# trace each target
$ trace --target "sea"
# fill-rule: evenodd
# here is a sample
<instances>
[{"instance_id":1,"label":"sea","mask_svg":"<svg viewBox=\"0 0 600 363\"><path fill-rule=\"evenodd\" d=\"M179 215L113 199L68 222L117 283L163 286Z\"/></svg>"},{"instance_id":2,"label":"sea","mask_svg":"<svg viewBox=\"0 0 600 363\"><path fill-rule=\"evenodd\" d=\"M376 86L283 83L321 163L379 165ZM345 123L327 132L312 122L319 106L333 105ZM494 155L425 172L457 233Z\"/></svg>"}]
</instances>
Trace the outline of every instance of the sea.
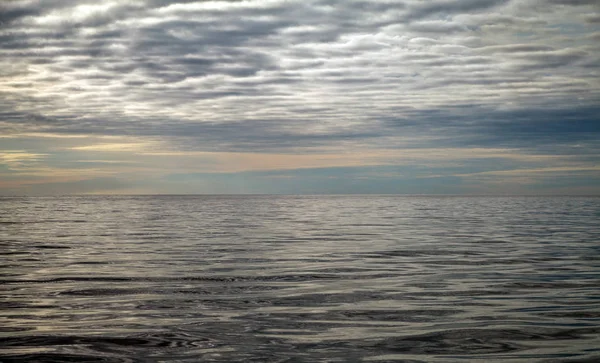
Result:
<instances>
[{"instance_id":1,"label":"sea","mask_svg":"<svg viewBox=\"0 0 600 363\"><path fill-rule=\"evenodd\" d=\"M536 197L333 195L303 196L253 195L0 197L0 362L543 362L600 362L600 197Z\"/></svg>"}]
</instances>

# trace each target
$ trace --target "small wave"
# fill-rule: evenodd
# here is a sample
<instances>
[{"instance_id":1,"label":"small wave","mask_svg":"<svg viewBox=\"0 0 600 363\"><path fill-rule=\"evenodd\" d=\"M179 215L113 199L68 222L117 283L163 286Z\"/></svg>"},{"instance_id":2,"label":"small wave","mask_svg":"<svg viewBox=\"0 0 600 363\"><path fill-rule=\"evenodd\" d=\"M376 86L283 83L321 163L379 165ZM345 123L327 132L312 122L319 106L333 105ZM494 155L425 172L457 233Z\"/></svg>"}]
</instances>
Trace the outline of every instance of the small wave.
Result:
<instances>
[{"instance_id":1,"label":"small wave","mask_svg":"<svg viewBox=\"0 0 600 363\"><path fill-rule=\"evenodd\" d=\"M208 338L179 333L146 333L122 337L100 336L55 336L41 335L0 338L0 345L7 347L37 347L60 346L89 346L98 350L104 350L113 347L146 348L156 347L165 348L194 347L200 347L213 348L217 343L213 340Z\"/></svg>"},{"instance_id":2,"label":"small wave","mask_svg":"<svg viewBox=\"0 0 600 363\"><path fill-rule=\"evenodd\" d=\"M34 363L51 363L80 362L84 363L89 362L116 363L134 363L143 362L140 360L136 360L128 358L116 357L109 357L85 355L73 354L51 353L36 353L33 354L4 355L0 354L0 362L5 363L21 363L25 362Z\"/></svg>"}]
</instances>

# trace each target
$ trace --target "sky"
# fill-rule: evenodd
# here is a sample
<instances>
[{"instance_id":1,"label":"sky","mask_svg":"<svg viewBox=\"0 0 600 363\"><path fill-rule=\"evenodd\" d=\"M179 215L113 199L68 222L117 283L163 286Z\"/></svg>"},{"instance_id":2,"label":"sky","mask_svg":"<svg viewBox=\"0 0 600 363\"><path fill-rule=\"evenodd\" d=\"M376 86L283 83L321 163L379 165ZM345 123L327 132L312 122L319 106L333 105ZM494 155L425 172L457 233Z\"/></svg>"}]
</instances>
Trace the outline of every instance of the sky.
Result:
<instances>
[{"instance_id":1,"label":"sky","mask_svg":"<svg viewBox=\"0 0 600 363\"><path fill-rule=\"evenodd\" d=\"M105 0L3 0L0 4L0 195L125 194L325 194L561 194L600 195L600 0L254 0L229 1Z\"/></svg>"}]
</instances>

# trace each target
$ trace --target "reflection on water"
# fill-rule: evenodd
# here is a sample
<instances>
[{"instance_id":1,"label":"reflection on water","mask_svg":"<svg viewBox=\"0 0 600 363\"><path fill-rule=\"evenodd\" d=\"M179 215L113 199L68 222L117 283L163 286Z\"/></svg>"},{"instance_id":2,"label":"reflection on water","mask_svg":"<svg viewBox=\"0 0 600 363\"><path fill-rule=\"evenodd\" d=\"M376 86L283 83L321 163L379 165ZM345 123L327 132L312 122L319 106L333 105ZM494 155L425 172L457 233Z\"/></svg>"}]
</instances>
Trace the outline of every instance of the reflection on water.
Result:
<instances>
[{"instance_id":1,"label":"reflection on water","mask_svg":"<svg viewBox=\"0 0 600 363\"><path fill-rule=\"evenodd\" d=\"M600 362L600 198L321 196L146 196L120 197L0 198L0 362L224 362L245 361L268 362L451 362L455 361L540 362Z\"/></svg>"}]
</instances>

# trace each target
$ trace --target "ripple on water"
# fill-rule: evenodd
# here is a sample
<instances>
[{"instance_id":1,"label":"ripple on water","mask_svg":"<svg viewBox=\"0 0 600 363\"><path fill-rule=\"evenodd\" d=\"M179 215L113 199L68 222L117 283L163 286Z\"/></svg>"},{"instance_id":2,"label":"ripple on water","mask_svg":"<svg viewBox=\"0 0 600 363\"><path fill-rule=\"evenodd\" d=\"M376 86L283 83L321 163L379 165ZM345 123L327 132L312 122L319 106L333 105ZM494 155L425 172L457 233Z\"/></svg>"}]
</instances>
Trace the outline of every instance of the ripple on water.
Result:
<instances>
[{"instance_id":1,"label":"ripple on water","mask_svg":"<svg viewBox=\"0 0 600 363\"><path fill-rule=\"evenodd\" d=\"M254 196L157 197L3 198L0 211L0 285L0 362L457 362L600 362L600 264L600 230L596 213L600 208L600 198L456 198L369 196L270 197Z\"/></svg>"}]
</instances>

